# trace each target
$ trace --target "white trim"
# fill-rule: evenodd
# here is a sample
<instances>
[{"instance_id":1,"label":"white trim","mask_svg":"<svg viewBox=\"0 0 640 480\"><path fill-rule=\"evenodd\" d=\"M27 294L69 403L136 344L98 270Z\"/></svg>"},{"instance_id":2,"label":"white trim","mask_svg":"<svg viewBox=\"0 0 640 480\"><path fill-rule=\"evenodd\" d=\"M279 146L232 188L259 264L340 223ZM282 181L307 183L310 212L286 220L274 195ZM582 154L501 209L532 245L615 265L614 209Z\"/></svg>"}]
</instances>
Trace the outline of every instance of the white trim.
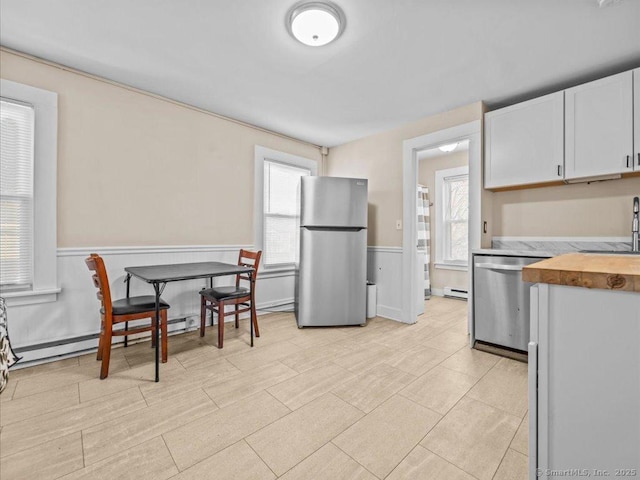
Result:
<instances>
[{"instance_id":1,"label":"white trim","mask_svg":"<svg viewBox=\"0 0 640 480\"><path fill-rule=\"evenodd\" d=\"M287 268L289 269L274 270L270 270L264 271L261 269L258 276L257 281L265 279L269 279L286 277L293 276L297 273L295 268Z\"/></svg>"},{"instance_id":2,"label":"white trim","mask_svg":"<svg viewBox=\"0 0 640 480\"><path fill-rule=\"evenodd\" d=\"M438 269L448 270L463 271L467 271L469 270L468 265L460 265L444 263L434 263L435 268Z\"/></svg>"},{"instance_id":3,"label":"white trim","mask_svg":"<svg viewBox=\"0 0 640 480\"><path fill-rule=\"evenodd\" d=\"M403 237L402 284L402 321L411 324L416 322L417 316L417 292L418 286L417 251L415 247L417 235L417 224L415 193L418 172L417 157L418 151L457 141L469 140L469 250L480 247L481 227L481 206L482 164L481 121L478 120L403 141L403 220L404 224ZM471 294L471 285L469 290Z\"/></svg>"},{"instance_id":4,"label":"white trim","mask_svg":"<svg viewBox=\"0 0 640 480\"><path fill-rule=\"evenodd\" d=\"M431 291L432 296L444 297L444 289L442 289L432 288Z\"/></svg>"},{"instance_id":5,"label":"white trim","mask_svg":"<svg viewBox=\"0 0 640 480\"><path fill-rule=\"evenodd\" d=\"M281 299L277 301L265 302L260 304L256 304L257 313L263 312L265 314L282 311L283 312L293 312L293 307L295 300L294 298L287 298L285 299ZM266 308L270 310L269 312L265 312ZM233 321L233 318L230 319Z\"/></svg>"},{"instance_id":6,"label":"white trim","mask_svg":"<svg viewBox=\"0 0 640 480\"><path fill-rule=\"evenodd\" d=\"M2 295L6 300L8 307L55 302L57 299L57 294L61 292L61 288L54 288L56 289L34 290L15 292L3 292Z\"/></svg>"},{"instance_id":7,"label":"white trim","mask_svg":"<svg viewBox=\"0 0 640 480\"><path fill-rule=\"evenodd\" d=\"M368 245L367 250L371 252L392 253L402 253L402 247L396 247L374 246L369 246Z\"/></svg>"},{"instance_id":8,"label":"white trim","mask_svg":"<svg viewBox=\"0 0 640 480\"><path fill-rule=\"evenodd\" d=\"M189 246L134 246L112 247L88 247L58 248L57 257L72 257L76 256L85 257L93 253L98 253L102 256L117 255L169 254L184 253L236 253L241 249L253 249L253 245L193 245ZM269 270L260 269L258 280L286 277L295 275L295 267ZM17 297L19 294L5 294L5 297ZM21 292L21 296L26 296L32 292ZM55 293L52 289L42 293ZM57 289L58 294L61 289Z\"/></svg>"},{"instance_id":9,"label":"white trim","mask_svg":"<svg viewBox=\"0 0 640 480\"><path fill-rule=\"evenodd\" d=\"M437 207L435 211L436 239L435 237L435 258L434 260L436 268L449 268L453 270L459 270L462 266L466 270L468 266L449 262L444 259L445 241L444 214L445 216L444 206L445 208L444 195L445 179L449 177L469 176L469 167L467 166L444 169L435 171L435 199L434 203Z\"/></svg>"},{"instance_id":10,"label":"white trim","mask_svg":"<svg viewBox=\"0 0 640 480\"><path fill-rule=\"evenodd\" d=\"M77 247L57 248L57 257L76 256L86 256L92 253L98 253L102 256L111 255L138 254L177 253L212 252L237 252L241 249L254 249L253 245L186 245L182 246L136 246L102 247L98 246L88 247Z\"/></svg>"},{"instance_id":11,"label":"white trim","mask_svg":"<svg viewBox=\"0 0 640 480\"><path fill-rule=\"evenodd\" d=\"M630 242L630 237L557 237L547 236L533 237L523 236L519 237L505 236L494 236L491 240L502 241L520 241L525 242L529 241L568 242L602 242L625 243Z\"/></svg>"},{"instance_id":12,"label":"white trim","mask_svg":"<svg viewBox=\"0 0 640 480\"><path fill-rule=\"evenodd\" d=\"M28 103L33 106L35 115L34 146L34 203L33 258L34 270L33 283L31 295L22 296L22 304L37 303L56 300L56 293L49 293L47 298L38 293L42 291L59 291L57 284L57 261L56 257L57 235L57 137L58 115L58 95L52 92L0 78L0 90L3 97ZM14 294L2 293L8 297Z\"/></svg>"},{"instance_id":13,"label":"white trim","mask_svg":"<svg viewBox=\"0 0 640 480\"><path fill-rule=\"evenodd\" d=\"M263 250L264 207L264 164L265 160L270 160L293 166L310 170L312 176L317 175L318 169L318 162L310 159L263 147L259 145L255 145L254 162L254 242L256 250ZM262 266L262 271L269 271L269 267ZM282 266L274 266L273 269L282 269Z\"/></svg>"},{"instance_id":14,"label":"white trim","mask_svg":"<svg viewBox=\"0 0 640 480\"><path fill-rule=\"evenodd\" d=\"M401 322L403 321L402 318L403 310L378 304L377 307L377 317L381 317Z\"/></svg>"}]
</instances>

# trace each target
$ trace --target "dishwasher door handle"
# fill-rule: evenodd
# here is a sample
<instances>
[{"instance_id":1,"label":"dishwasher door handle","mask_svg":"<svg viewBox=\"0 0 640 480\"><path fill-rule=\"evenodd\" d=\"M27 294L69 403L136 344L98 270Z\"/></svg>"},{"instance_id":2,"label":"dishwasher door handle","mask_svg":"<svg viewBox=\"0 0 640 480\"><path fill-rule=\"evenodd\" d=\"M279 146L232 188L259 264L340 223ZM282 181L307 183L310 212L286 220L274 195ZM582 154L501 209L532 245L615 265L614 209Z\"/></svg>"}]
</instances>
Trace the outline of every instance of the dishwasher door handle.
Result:
<instances>
[{"instance_id":1,"label":"dishwasher door handle","mask_svg":"<svg viewBox=\"0 0 640 480\"><path fill-rule=\"evenodd\" d=\"M524 265L508 265L489 263L475 263L475 267L478 268L494 270L513 271L522 271Z\"/></svg>"}]
</instances>

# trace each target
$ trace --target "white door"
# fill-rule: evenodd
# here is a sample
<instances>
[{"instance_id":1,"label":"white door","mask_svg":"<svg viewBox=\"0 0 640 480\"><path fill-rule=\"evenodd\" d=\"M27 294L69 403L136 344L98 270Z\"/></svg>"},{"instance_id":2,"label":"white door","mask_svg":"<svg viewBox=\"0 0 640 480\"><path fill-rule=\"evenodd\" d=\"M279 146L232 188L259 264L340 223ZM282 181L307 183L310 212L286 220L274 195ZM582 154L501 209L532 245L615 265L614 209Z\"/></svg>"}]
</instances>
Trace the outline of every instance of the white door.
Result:
<instances>
[{"instance_id":1,"label":"white door","mask_svg":"<svg viewBox=\"0 0 640 480\"><path fill-rule=\"evenodd\" d=\"M485 160L484 183L486 189L551 182L563 180L564 148L563 121L564 99L564 92L557 92L549 95L487 113L485 117Z\"/></svg>"},{"instance_id":2,"label":"white door","mask_svg":"<svg viewBox=\"0 0 640 480\"><path fill-rule=\"evenodd\" d=\"M633 79L633 71L623 73L565 90L565 178L569 179L623 173L633 170L632 160L633 150L633 101L632 97Z\"/></svg>"},{"instance_id":3,"label":"white door","mask_svg":"<svg viewBox=\"0 0 640 480\"><path fill-rule=\"evenodd\" d=\"M638 68L633 71L634 85L633 89L634 93L634 122L633 120L634 128L634 171L640 171L640 68Z\"/></svg>"}]
</instances>

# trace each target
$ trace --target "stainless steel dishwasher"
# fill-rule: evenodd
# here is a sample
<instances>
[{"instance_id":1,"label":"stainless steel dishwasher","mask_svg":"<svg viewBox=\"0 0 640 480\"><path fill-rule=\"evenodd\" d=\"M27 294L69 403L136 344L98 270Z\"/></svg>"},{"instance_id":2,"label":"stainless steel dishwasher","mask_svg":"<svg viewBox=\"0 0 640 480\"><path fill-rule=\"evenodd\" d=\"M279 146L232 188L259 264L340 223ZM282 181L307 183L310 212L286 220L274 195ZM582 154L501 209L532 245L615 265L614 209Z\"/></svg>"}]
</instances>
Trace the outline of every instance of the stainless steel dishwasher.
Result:
<instances>
[{"instance_id":1,"label":"stainless steel dishwasher","mask_svg":"<svg viewBox=\"0 0 640 480\"><path fill-rule=\"evenodd\" d=\"M530 335L530 283L522 281L522 267L539 261L543 258L511 256L492 256L475 254L473 258L474 277L473 284L474 306L474 330L475 340L522 351L526 351Z\"/></svg>"}]
</instances>

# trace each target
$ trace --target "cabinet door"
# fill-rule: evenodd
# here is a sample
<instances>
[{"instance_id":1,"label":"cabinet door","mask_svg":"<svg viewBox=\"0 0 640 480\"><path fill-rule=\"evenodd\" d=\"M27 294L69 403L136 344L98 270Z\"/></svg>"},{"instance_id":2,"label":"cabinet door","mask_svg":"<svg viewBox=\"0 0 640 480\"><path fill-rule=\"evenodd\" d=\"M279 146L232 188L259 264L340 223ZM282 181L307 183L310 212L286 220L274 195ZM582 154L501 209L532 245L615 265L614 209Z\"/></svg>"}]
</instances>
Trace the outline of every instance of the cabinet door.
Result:
<instances>
[{"instance_id":1,"label":"cabinet door","mask_svg":"<svg viewBox=\"0 0 640 480\"><path fill-rule=\"evenodd\" d=\"M563 91L548 95L485 114L485 154L484 185L486 189L551 182L562 180L563 158Z\"/></svg>"},{"instance_id":2,"label":"cabinet door","mask_svg":"<svg viewBox=\"0 0 640 480\"><path fill-rule=\"evenodd\" d=\"M633 73L629 71L565 90L565 163L566 167L565 178L569 179L630 172L633 168L631 158L633 151L633 102L632 97Z\"/></svg>"},{"instance_id":3,"label":"cabinet door","mask_svg":"<svg viewBox=\"0 0 640 480\"><path fill-rule=\"evenodd\" d=\"M633 71L634 85L633 89L634 99L634 118L633 122L634 126L634 171L640 171L640 68L638 68Z\"/></svg>"},{"instance_id":4,"label":"cabinet door","mask_svg":"<svg viewBox=\"0 0 640 480\"><path fill-rule=\"evenodd\" d=\"M640 349L640 293L553 285L539 285L539 329L537 395L537 418L530 428L535 428L538 441L537 468L545 470L585 469L590 472L597 470L607 471L613 479L616 469L640 469Z\"/></svg>"}]
</instances>

